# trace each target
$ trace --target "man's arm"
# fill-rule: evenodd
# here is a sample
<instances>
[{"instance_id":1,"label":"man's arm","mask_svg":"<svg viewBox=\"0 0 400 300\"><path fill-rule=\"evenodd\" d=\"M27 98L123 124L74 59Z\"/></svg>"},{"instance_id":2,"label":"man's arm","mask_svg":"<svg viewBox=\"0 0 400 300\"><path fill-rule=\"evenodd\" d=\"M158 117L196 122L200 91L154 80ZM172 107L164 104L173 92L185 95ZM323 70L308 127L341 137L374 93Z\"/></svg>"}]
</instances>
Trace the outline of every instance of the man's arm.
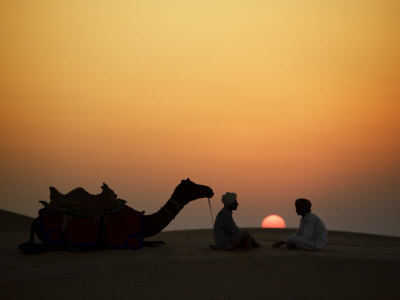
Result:
<instances>
[{"instance_id":1,"label":"man's arm","mask_svg":"<svg viewBox=\"0 0 400 300\"><path fill-rule=\"evenodd\" d=\"M272 245L272 247L277 248L278 248L282 245L285 244L289 244L291 243L293 238L297 235L297 232L293 234L287 238L281 241L277 242Z\"/></svg>"},{"instance_id":2,"label":"man's arm","mask_svg":"<svg viewBox=\"0 0 400 300\"><path fill-rule=\"evenodd\" d=\"M315 217L311 215L304 221L303 232L303 236L309 239L314 239L314 225L316 221Z\"/></svg>"},{"instance_id":3,"label":"man's arm","mask_svg":"<svg viewBox=\"0 0 400 300\"><path fill-rule=\"evenodd\" d=\"M224 220L225 224L225 228L226 230L231 236L236 235L240 232L239 228L238 228L233 219L232 216L225 216Z\"/></svg>"}]
</instances>

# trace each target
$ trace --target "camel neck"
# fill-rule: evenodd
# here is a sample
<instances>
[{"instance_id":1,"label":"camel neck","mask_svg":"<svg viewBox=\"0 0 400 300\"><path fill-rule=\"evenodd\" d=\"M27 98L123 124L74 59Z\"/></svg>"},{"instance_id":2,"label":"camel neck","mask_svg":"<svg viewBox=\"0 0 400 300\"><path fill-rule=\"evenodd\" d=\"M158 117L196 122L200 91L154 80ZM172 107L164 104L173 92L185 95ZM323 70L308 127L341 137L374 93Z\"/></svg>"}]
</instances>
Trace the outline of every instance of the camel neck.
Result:
<instances>
[{"instance_id":1,"label":"camel neck","mask_svg":"<svg viewBox=\"0 0 400 300\"><path fill-rule=\"evenodd\" d=\"M143 215L144 230L143 237L147 237L152 236L158 233L164 229L176 216L180 212L184 205L174 199L170 199L160 210L153 214L149 215Z\"/></svg>"},{"instance_id":2,"label":"camel neck","mask_svg":"<svg viewBox=\"0 0 400 300\"><path fill-rule=\"evenodd\" d=\"M181 211L184 206L184 205L177 201L171 198L171 199L167 201L167 203L161 208L165 211L166 211L169 216L170 217L175 218L176 215Z\"/></svg>"}]
</instances>

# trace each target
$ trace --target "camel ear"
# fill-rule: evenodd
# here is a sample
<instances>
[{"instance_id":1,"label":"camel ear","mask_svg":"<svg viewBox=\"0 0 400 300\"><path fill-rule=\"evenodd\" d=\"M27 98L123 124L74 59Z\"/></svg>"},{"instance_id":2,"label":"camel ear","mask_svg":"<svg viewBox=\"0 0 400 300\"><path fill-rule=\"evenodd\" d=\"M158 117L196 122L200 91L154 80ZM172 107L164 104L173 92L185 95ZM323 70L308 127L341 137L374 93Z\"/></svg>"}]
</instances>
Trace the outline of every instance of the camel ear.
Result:
<instances>
[{"instance_id":1,"label":"camel ear","mask_svg":"<svg viewBox=\"0 0 400 300\"><path fill-rule=\"evenodd\" d=\"M108 189L109 188L107 184L104 182L103 183L103 184L101 188L103 189L107 188Z\"/></svg>"}]
</instances>

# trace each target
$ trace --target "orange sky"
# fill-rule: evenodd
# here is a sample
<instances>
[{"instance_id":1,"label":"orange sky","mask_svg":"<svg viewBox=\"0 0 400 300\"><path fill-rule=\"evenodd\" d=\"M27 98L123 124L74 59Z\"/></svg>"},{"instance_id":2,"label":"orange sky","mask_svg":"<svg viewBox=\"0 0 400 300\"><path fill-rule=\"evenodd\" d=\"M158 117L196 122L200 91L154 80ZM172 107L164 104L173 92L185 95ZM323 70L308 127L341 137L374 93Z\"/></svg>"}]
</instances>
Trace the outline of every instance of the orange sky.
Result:
<instances>
[{"instance_id":1,"label":"orange sky","mask_svg":"<svg viewBox=\"0 0 400 300\"><path fill-rule=\"evenodd\" d=\"M37 200L48 200L48 185L56 186L64 193L80 185L93 193L98 193L104 180L134 208L150 213L161 206L181 179L188 177L197 182L211 186L216 193L213 203L214 215L221 206L220 196L227 191L238 193L240 206L235 218L239 226L258 226L267 214L277 214L284 217L289 227L297 227L298 221L292 202L298 197L310 197L315 209L330 229L335 229L400 235L399 209L400 149L400 25L398 1L260 1L121 1L10 1L0 1L0 87L1 189L0 208L34 216L38 208ZM206 201L201 200L185 208L168 229L209 227L211 222ZM371 224L371 220L378 220L380 224Z\"/></svg>"}]
</instances>

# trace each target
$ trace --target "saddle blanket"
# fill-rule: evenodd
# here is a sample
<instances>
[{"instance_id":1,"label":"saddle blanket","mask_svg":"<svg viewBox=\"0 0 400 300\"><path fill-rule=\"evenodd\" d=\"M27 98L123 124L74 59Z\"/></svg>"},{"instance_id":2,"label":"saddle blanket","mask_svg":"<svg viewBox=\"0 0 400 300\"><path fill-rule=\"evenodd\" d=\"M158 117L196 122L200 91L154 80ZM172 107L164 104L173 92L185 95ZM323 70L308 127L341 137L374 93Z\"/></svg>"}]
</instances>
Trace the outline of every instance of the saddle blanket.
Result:
<instances>
[{"instance_id":1,"label":"saddle blanket","mask_svg":"<svg viewBox=\"0 0 400 300\"><path fill-rule=\"evenodd\" d=\"M39 220L41 228L48 242L54 245L65 245L80 248L86 248L95 247L100 245L108 248L121 249L125 248L130 249L140 249L143 244L143 212L139 212L125 205L124 209L118 212L112 213L103 217L90 217L76 216L71 214L58 212L49 212L46 208L39 210Z\"/></svg>"}]
</instances>

